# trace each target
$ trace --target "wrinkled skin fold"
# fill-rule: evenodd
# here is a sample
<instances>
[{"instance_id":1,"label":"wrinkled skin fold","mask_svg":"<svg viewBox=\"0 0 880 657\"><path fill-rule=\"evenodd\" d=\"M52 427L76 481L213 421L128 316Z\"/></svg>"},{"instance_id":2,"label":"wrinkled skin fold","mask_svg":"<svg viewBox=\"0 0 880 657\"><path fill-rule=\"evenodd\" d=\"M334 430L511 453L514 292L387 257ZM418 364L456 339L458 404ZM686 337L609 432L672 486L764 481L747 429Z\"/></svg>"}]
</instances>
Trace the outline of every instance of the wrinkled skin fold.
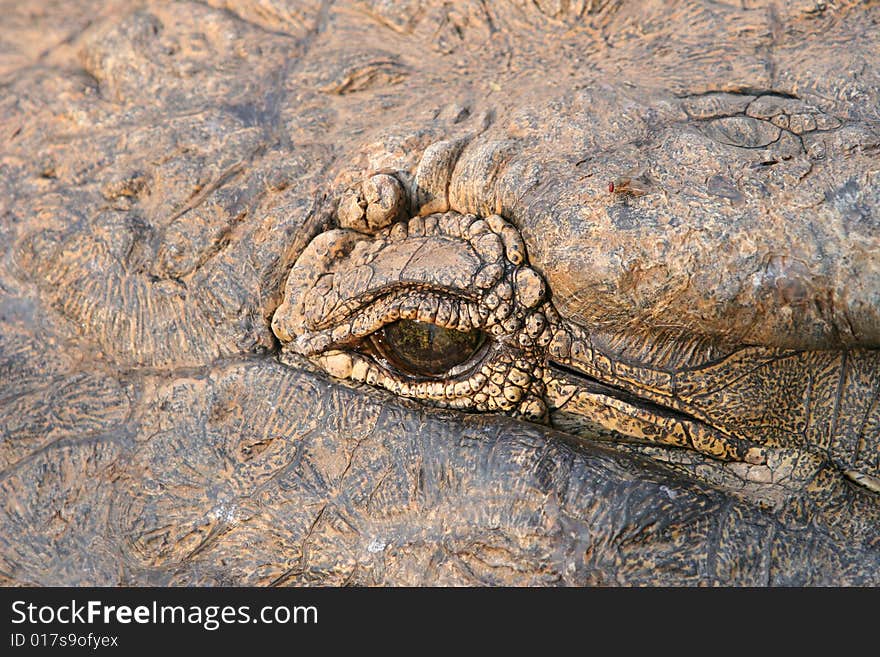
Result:
<instances>
[{"instance_id":1,"label":"wrinkled skin fold","mask_svg":"<svg viewBox=\"0 0 880 657\"><path fill-rule=\"evenodd\" d=\"M0 1L0 446L0 582L5 584L510 585L877 585L880 571L880 501L877 494L880 319L880 151L877 7L860 3L776 3L748 8L711 3L624 3L262 2L84 2L39 12ZM422 383L384 369L363 339L401 316L487 333L475 365Z\"/></svg>"}]
</instances>

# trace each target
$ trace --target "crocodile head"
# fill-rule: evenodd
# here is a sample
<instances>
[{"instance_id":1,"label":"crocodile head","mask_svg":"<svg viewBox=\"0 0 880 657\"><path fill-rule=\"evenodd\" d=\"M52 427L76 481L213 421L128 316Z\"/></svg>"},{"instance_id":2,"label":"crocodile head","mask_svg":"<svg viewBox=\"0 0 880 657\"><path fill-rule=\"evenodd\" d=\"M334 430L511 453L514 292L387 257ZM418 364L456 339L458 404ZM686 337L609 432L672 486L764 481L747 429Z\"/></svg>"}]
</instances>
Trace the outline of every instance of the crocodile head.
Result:
<instances>
[{"instance_id":1,"label":"crocodile head","mask_svg":"<svg viewBox=\"0 0 880 657\"><path fill-rule=\"evenodd\" d=\"M875 122L861 109L795 82L803 53L792 51L787 75L772 74L744 55L733 80L668 78L663 89L644 80L610 81L599 76L549 92L547 80L526 75L497 85L505 103L461 103L438 110L433 120L410 131L377 135L333 174L333 219L296 260L271 326L289 360L303 356L334 377L384 389L395 395L472 414L508 414L553 429L554 440L601 442L620 451L640 454L681 474L778 511L804 495L822 499L874 498L880 487L880 268L876 255L880 237L873 217L879 204Z\"/></svg>"},{"instance_id":2,"label":"crocodile head","mask_svg":"<svg viewBox=\"0 0 880 657\"><path fill-rule=\"evenodd\" d=\"M880 503L877 496L880 317L878 134L880 86L875 7L859 3L751 3L538 2L238 2L65 4L39 16L23 3L1 60L0 133L8 140L0 162L0 419L0 582L50 584L880 584ZM45 52L26 30L43 25L58 45Z\"/></svg>"}]
</instances>

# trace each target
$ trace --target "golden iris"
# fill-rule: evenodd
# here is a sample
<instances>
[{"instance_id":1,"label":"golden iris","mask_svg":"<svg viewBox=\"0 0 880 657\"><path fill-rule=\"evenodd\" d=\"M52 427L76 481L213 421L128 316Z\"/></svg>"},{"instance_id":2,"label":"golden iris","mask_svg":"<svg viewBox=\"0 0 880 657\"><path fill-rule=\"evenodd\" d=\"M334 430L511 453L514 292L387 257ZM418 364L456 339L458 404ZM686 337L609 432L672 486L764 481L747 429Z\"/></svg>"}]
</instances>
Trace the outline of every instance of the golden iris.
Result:
<instances>
[{"instance_id":1,"label":"golden iris","mask_svg":"<svg viewBox=\"0 0 880 657\"><path fill-rule=\"evenodd\" d=\"M380 355L402 372L413 376L436 377L449 373L453 368L468 361L484 343L485 335L481 330L462 331L444 328L435 324L410 320L399 320L384 327L371 336L371 341Z\"/></svg>"}]
</instances>

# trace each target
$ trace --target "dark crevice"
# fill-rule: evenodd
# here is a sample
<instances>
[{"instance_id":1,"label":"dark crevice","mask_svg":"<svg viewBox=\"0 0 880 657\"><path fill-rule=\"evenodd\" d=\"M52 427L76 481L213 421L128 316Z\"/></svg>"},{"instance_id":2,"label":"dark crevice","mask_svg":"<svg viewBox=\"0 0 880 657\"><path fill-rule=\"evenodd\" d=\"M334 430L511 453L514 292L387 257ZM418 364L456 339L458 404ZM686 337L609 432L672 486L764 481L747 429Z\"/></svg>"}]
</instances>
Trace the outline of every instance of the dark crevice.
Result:
<instances>
[{"instance_id":1,"label":"dark crevice","mask_svg":"<svg viewBox=\"0 0 880 657\"><path fill-rule=\"evenodd\" d=\"M676 94L676 97L682 99L703 97L722 94L740 95L747 96L766 96L777 97L787 99L800 99L796 94L758 87L751 87L745 86L736 89L718 90L711 90L702 92L692 93Z\"/></svg>"},{"instance_id":2,"label":"dark crevice","mask_svg":"<svg viewBox=\"0 0 880 657\"><path fill-rule=\"evenodd\" d=\"M198 365L173 367L127 365L112 367L116 374L122 381L148 376L158 376L170 378L180 378L207 379L214 373L222 369L255 362L274 360L271 353L253 351L255 352L244 352L211 360Z\"/></svg>"},{"instance_id":3,"label":"dark crevice","mask_svg":"<svg viewBox=\"0 0 880 657\"><path fill-rule=\"evenodd\" d=\"M610 396L631 405L645 410L659 416L692 423L705 424L705 421L687 413L640 397L620 387L603 382L572 367L551 360L547 363L552 367L576 379L579 386L588 393Z\"/></svg>"}]
</instances>

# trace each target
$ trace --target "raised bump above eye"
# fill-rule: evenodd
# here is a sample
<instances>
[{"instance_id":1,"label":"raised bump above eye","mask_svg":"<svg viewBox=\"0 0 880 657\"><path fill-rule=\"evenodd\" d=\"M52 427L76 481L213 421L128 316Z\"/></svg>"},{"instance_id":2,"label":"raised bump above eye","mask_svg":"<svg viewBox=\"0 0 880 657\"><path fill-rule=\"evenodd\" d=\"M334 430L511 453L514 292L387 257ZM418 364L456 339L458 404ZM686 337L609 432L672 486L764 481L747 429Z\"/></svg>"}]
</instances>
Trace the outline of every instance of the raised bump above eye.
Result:
<instances>
[{"instance_id":1,"label":"raised bump above eye","mask_svg":"<svg viewBox=\"0 0 880 657\"><path fill-rule=\"evenodd\" d=\"M456 368L471 361L486 341L486 333L477 329L467 331L445 328L432 323L408 320L399 320L385 326L370 336L370 342L379 354L397 369L406 374L419 377L435 377L447 375Z\"/></svg>"}]
</instances>

